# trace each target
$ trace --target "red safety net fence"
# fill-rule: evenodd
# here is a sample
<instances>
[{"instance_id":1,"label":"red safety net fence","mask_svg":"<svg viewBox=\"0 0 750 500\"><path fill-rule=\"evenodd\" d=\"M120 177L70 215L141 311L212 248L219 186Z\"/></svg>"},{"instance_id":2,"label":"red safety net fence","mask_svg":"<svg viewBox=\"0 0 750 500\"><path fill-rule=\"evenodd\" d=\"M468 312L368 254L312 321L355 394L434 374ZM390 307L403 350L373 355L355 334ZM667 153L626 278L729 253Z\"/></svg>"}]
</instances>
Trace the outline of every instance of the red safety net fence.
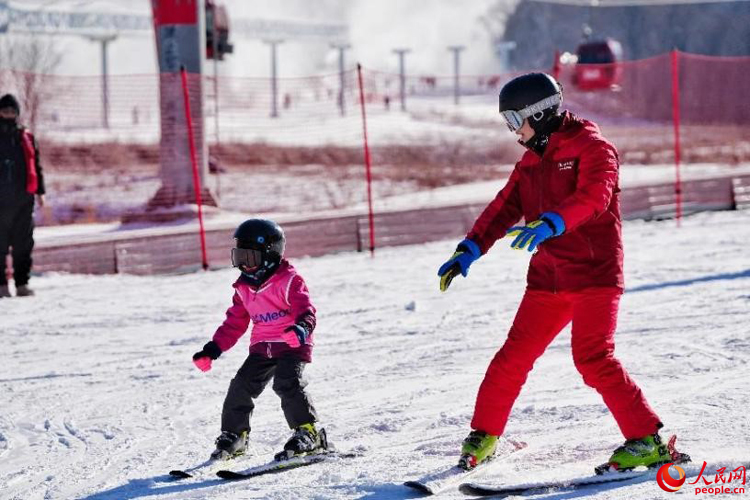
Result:
<instances>
[{"instance_id":1,"label":"red safety net fence","mask_svg":"<svg viewBox=\"0 0 750 500\"><path fill-rule=\"evenodd\" d=\"M344 72L300 78L237 78L187 75L197 160L202 167L198 177L209 223L217 218L215 204L223 215L288 217L307 216L336 217L368 213L368 191L361 101L365 104L371 165L370 188L374 213L412 210L439 205L484 204L493 198L523 151L498 114L498 94L503 85L518 74L446 76L398 74L362 69L362 89L355 68ZM143 222L138 214L194 202L195 194L180 74L94 77L35 75L4 70L0 72L0 88L18 95L22 108L21 119L39 139L47 186L47 206L36 215L38 226L93 223ZM744 172L750 162L750 102L744 97L750 57L721 58L675 53L612 65L563 65L539 70L555 73L564 87L564 107L599 124L621 153L621 187L672 183L691 179ZM680 183L659 191L669 205L681 193ZM440 232L440 228L427 225L423 231Z\"/></svg>"}]
</instances>

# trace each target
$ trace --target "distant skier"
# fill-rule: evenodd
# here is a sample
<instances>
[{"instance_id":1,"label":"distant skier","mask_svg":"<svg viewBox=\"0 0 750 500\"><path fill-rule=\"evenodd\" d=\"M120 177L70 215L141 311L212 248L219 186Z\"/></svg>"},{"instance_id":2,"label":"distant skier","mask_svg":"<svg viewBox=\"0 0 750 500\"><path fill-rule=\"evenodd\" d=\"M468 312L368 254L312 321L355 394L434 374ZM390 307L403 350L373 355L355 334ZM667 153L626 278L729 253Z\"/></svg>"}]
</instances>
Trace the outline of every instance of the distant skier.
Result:
<instances>
[{"instance_id":1,"label":"distant skier","mask_svg":"<svg viewBox=\"0 0 750 500\"><path fill-rule=\"evenodd\" d=\"M559 109L562 99L562 87L550 76L543 73L529 73L513 79L502 88L499 98L500 111L511 131L520 136L519 142L527 148L505 185L478 218L453 255L438 271L441 291L447 290L453 278L459 274L466 276L470 265L488 251L496 241L506 235L514 236L511 248L533 251L527 277L527 288L505 342L490 364L478 393L469 436L463 442L459 466L470 469L494 454L498 437L503 434L511 409L535 361L563 328L572 321L572 352L575 365L586 383L600 393L627 441L612 454L608 462L613 468L625 469L671 461L671 455L657 432L663 425L635 383L614 355L614 337L619 300L623 290L623 252L618 180L619 159L615 147L602 136L596 124ZM526 225L513 227L523 217Z\"/></svg>"},{"instance_id":2,"label":"distant skier","mask_svg":"<svg viewBox=\"0 0 750 500\"><path fill-rule=\"evenodd\" d=\"M277 460L321 452L327 449L325 430L316 428L317 415L309 396L305 391L306 382L302 373L306 364L311 362L316 313L304 280L284 257L285 237L280 226L271 220L251 219L242 223L234 233L236 245L231 254L233 266L240 269L241 274L233 286L235 290L232 306L227 310L226 318L213 337L193 358L195 365L204 372L210 370L212 361L234 346L252 322L249 355L230 384L223 406L220 436L216 440L216 448L211 457L217 459L225 459L244 454L247 446L254 401L273 377L273 389L281 399L281 405L288 424L294 433L284 446L284 450L276 455Z\"/></svg>"}]
</instances>

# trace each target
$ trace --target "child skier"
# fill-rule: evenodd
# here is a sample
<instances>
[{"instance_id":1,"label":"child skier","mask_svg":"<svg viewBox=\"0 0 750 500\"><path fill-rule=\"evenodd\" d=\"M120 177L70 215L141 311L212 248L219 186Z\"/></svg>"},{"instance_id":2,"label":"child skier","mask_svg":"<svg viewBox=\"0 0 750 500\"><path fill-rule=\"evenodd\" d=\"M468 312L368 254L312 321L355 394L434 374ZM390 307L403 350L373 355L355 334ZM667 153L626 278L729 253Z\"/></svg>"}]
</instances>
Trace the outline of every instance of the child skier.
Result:
<instances>
[{"instance_id":1,"label":"child skier","mask_svg":"<svg viewBox=\"0 0 750 500\"><path fill-rule=\"evenodd\" d=\"M619 161L615 147L602 136L596 124L559 110L563 90L552 77L543 73L530 73L513 79L503 87L499 96L500 110L510 130L520 136L520 143L527 148L504 187L482 213L450 259L438 270L441 291L446 291L455 275L466 276L470 265L488 251L494 242L506 235L516 236L510 245L516 249L538 250L531 259L527 277L527 287L507 339L490 364L478 393L470 433L463 443L459 465L469 470L493 455L514 403L535 361L563 328L572 321L572 352L575 364L585 383L600 393L627 441L613 453L605 467L627 469L673 461L672 451L657 433L663 425L638 387L614 355L614 337L619 300L623 290L623 254L618 179ZM526 225L513 227L522 217Z\"/></svg>"},{"instance_id":2,"label":"child skier","mask_svg":"<svg viewBox=\"0 0 750 500\"><path fill-rule=\"evenodd\" d=\"M294 433L284 446L284 450L276 455L276 460L324 452L327 448L325 430L316 428L317 415L309 396L305 391L306 382L302 374L305 365L311 361L316 315L305 282L283 255L285 246L285 237L281 228L271 220L251 219L242 223L234 233L235 245L231 252L232 264L242 272L233 286L235 290L232 306L227 310L226 318L213 337L193 358L195 365L204 372L210 370L212 361L234 346L252 321L249 355L230 384L223 406L220 436L216 440L216 448L210 457L214 459L228 459L245 453L250 429L250 418L254 409L254 401L273 377L273 389L281 399L281 405L288 424Z\"/></svg>"}]
</instances>

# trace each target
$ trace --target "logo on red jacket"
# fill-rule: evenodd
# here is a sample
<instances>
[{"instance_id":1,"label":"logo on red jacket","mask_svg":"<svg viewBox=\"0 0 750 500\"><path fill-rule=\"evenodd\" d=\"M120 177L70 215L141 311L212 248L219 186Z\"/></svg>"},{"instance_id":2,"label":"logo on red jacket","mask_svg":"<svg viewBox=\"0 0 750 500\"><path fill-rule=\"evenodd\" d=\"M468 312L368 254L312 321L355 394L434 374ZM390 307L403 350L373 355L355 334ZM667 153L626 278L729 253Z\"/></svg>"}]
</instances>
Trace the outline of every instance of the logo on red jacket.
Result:
<instances>
[{"instance_id":1,"label":"logo on red jacket","mask_svg":"<svg viewBox=\"0 0 750 500\"><path fill-rule=\"evenodd\" d=\"M557 166L559 171L569 170L573 169L575 165L575 160L563 160L565 161L558 162Z\"/></svg>"}]
</instances>

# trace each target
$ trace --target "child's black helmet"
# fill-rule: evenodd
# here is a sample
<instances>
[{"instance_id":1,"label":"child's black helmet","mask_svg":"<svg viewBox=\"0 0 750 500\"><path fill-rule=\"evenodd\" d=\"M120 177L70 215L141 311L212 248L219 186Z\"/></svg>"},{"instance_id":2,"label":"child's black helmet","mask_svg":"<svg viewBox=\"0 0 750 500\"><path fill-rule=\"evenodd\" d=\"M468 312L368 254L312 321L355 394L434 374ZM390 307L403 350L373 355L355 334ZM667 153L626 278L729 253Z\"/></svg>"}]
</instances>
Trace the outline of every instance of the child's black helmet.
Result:
<instances>
[{"instance_id":1,"label":"child's black helmet","mask_svg":"<svg viewBox=\"0 0 750 500\"><path fill-rule=\"evenodd\" d=\"M249 219L241 224L235 231L234 236L236 244L231 253L232 265L240 269L245 279L252 285L258 287L271 277L278 268L284 253L285 245L285 237L283 231L279 225L272 221L264 219Z\"/></svg>"},{"instance_id":2,"label":"child's black helmet","mask_svg":"<svg viewBox=\"0 0 750 500\"><path fill-rule=\"evenodd\" d=\"M285 236L283 231L279 225L273 221L265 219L249 219L242 223L236 230L234 234L237 248L250 249L259 250L267 254L268 258L279 260L283 257L285 246Z\"/></svg>"}]
</instances>

